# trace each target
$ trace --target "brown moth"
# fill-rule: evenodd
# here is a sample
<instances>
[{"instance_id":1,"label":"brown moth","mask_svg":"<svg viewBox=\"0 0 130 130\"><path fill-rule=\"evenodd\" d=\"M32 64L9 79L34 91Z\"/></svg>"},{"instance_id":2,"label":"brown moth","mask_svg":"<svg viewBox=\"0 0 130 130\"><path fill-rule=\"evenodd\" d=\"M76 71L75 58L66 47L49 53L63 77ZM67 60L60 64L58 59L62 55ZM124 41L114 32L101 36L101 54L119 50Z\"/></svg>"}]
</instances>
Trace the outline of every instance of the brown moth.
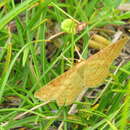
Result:
<instances>
[{"instance_id":1,"label":"brown moth","mask_svg":"<svg viewBox=\"0 0 130 130\"><path fill-rule=\"evenodd\" d=\"M60 106L65 105L69 105L73 103L78 95L86 88L90 88L95 87L101 84L104 80L109 74L109 70L110 66L116 57L118 57L119 54L125 43L127 42L128 38L126 37L122 39L113 44L111 44L97 53L92 56L91 56L86 60L84 60L79 63L78 63L69 70L64 73L53 80L43 87L38 90L35 94L35 97L39 98L41 100L45 101L49 101L56 100L57 104Z\"/></svg>"}]
</instances>

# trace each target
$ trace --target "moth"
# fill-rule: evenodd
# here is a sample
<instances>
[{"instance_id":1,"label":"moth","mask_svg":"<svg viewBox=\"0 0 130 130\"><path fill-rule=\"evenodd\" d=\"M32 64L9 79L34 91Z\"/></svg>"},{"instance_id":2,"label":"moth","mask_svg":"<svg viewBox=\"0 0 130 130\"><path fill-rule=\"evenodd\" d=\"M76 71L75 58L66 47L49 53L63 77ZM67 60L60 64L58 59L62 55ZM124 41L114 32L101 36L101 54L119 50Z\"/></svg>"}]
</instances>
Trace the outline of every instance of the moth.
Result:
<instances>
[{"instance_id":1,"label":"moth","mask_svg":"<svg viewBox=\"0 0 130 130\"><path fill-rule=\"evenodd\" d=\"M114 60L114 59L118 57L121 51L121 50L127 41L129 39L126 37L114 43L109 45L95 54L91 56L86 60L84 60L78 63L67 71L62 74L48 83L48 84L41 88L37 91L36 92L34 96L39 99L45 101L50 101L55 100L59 107L60 106L67 105L71 105L75 100L78 95L86 88L91 88L96 87L102 83L108 76L109 74L109 70L111 65Z\"/></svg>"}]
</instances>

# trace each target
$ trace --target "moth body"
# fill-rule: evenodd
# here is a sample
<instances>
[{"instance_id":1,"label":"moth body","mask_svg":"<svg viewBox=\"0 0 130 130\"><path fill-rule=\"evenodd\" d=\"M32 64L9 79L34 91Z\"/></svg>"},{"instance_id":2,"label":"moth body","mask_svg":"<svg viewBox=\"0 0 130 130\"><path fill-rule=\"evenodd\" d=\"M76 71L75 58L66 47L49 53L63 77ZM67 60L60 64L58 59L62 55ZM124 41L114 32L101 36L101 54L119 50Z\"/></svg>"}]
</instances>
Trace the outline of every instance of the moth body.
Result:
<instances>
[{"instance_id":1,"label":"moth body","mask_svg":"<svg viewBox=\"0 0 130 130\"><path fill-rule=\"evenodd\" d=\"M39 98L40 100L47 101L56 100L56 101L59 106L68 105L72 104L75 100L78 95L86 88L96 87L97 86L101 84L109 74L109 70L110 66L114 60L119 54L125 43L126 43L128 39L127 37L125 38L120 40L113 44L111 44L97 53L90 57L88 59L81 62L72 67L72 68L56 78L43 87L38 90L35 94L35 97Z\"/></svg>"}]
</instances>

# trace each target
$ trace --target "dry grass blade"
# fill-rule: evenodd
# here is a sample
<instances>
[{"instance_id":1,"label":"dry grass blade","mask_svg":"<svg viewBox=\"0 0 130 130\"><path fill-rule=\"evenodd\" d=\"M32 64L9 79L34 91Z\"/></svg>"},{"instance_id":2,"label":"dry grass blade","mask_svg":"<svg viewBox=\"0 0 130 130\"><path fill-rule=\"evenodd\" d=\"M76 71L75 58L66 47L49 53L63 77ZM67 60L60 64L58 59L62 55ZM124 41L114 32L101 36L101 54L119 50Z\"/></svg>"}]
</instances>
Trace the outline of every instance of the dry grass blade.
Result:
<instances>
[{"instance_id":1,"label":"dry grass blade","mask_svg":"<svg viewBox=\"0 0 130 130\"><path fill-rule=\"evenodd\" d=\"M126 3L121 5L117 8L120 10L125 11L130 11L130 3Z\"/></svg>"}]
</instances>

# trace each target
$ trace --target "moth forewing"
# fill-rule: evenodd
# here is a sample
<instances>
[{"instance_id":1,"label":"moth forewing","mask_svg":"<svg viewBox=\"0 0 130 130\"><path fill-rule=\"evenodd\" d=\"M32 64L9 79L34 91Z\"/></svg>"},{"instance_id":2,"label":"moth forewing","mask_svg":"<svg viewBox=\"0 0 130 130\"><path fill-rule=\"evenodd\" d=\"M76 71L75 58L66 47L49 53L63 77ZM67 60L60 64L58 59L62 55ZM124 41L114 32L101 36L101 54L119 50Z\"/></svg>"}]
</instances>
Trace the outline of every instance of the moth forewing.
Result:
<instances>
[{"instance_id":1,"label":"moth forewing","mask_svg":"<svg viewBox=\"0 0 130 130\"><path fill-rule=\"evenodd\" d=\"M70 76L67 77L69 78L65 79L64 84L64 89L59 95L56 101L57 101L58 105L60 106L65 105L69 105L73 103L77 96L81 93L84 88L84 85L83 80L77 71L73 72Z\"/></svg>"},{"instance_id":2,"label":"moth forewing","mask_svg":"<svg viewBox=\"0 0 130 130\"><path fill-rule=\"evenodd\" d=\"M84 78L85 86L88 87L88 86L91 87L95 87L101 84L104 80L109 74L109 70L110 66L114 60L114 59L118 57L121 50L126 42L127 42L128 38L127 37L125 38L120 40L115 43L111 44L107 47L103 49L97 53L86 60L86 68L84 74Z\"/></svg>"},{"instance_id":3,"label":"moth forewing","mask_svg":"<svg viewBox=\"0 0 130 130\"><path fill-rule=\"evenodd\" d=\"M105 65L99 62L99 64L97 60L97 62L94 62L90 64L91 63L86 64L86 68L87 68L89 69L85 69L84 76L84 83L86 88L96 87L96 86L100 85L109 74L108 66L103 66Z\"/></svg>"},{"instance_id":4,"label":"moth forewing","mask_svg":"<svg viewBox=\"0 0 130 130\"><path fill-rule=\"evenodd\" d=\"M82 79L78 71L78 70L82 68L82 63L81 63L77 64L77 65L73 67L69 70L56 78L50 82L42 88L38 90L35 94L35 97L39 98L40 100L47 101L56 100L56 101L59 106L72 104L72 103L75 99L80 93L84 88L83 87L83 77Z\"/></svg>"}]
</instances>

